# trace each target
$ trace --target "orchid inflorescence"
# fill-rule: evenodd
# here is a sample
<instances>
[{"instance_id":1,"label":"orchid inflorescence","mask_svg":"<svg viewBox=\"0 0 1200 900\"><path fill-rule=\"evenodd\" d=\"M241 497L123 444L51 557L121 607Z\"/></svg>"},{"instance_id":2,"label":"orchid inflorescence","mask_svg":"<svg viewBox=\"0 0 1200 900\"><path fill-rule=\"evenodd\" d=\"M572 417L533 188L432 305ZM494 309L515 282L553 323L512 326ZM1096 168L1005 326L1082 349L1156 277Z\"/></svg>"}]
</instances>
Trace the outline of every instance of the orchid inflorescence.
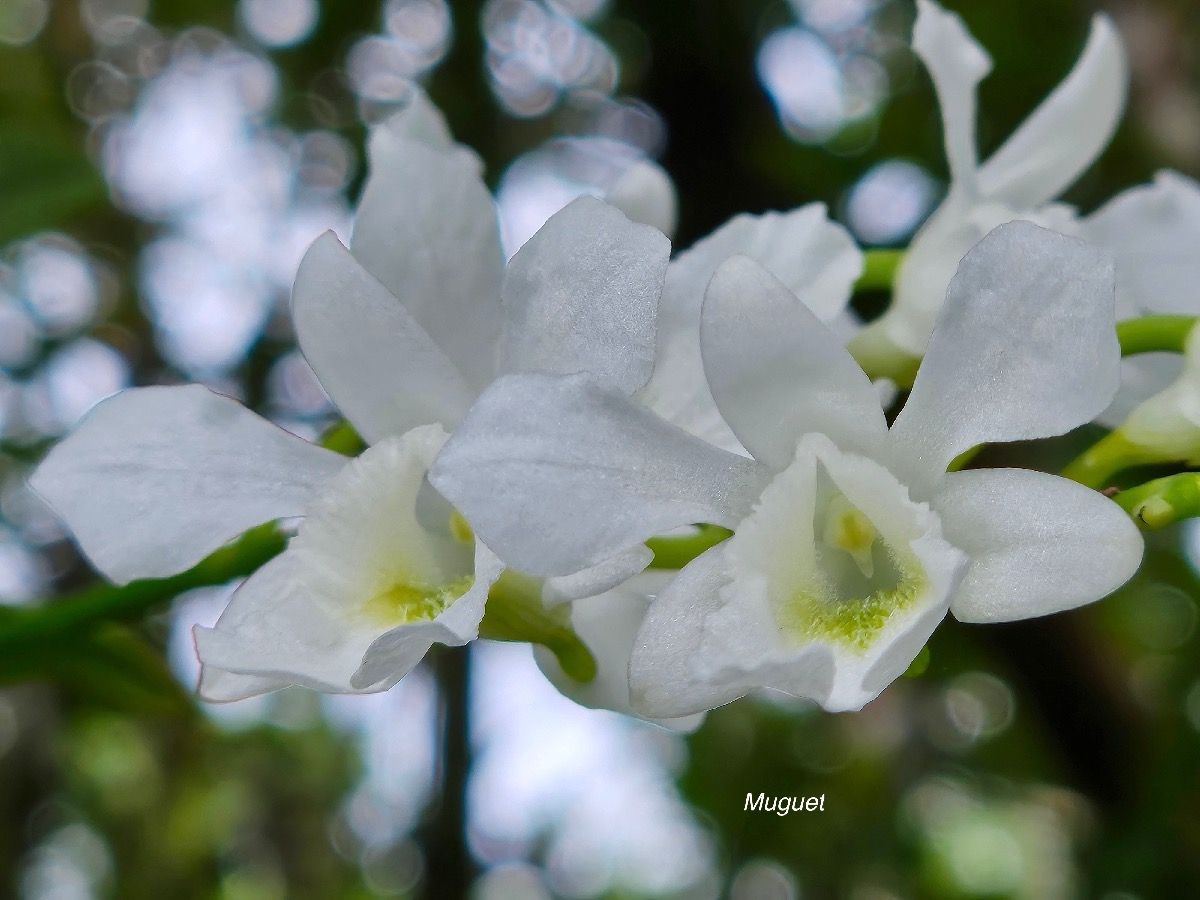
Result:
<instances>
[{"instance_id":1,"label":"orchid inflorescence","mask_svg":"<svg viewBox=\"0 0 1200 900\"><path fill-rule=\"evenodd\" d=\"M1119 195L1089 217L1055 200L1107 145L1125 102L1126 58L1113 23L1099 15L1077 66L1002 147L980 164L975 147L975 89L992 64L955 15L920 0L912 47L931 74L941 107L952 185L895 271L891 304L878 320L862 324L848 307L865 255L819 203L784 213L739 216L672 258L675 199L665 172L641 162L602 197L581 196L557 213L506 262L480 159L453 139L439 111L422 95L371 134L368 175L348 248L329 232L312 243L296 275L292 309L299 344L318 379L367 449L352 457L287 434L230 399L197 385L131 389L98 404L36 470L31 484L65 520L93 565L116 584L182 573L249 528L279 521L291 540L238 588L216 626L195 631L204 699L233 700L296 685L338 693L384 691L416 666L434 644L463 645L479 637L530 642L545 676L575 700L687 728L703 712L768 686L838 710L860 709L908 669L947 612L966 622L1006 622L1067 610L1107 597L1139 569L1145 528L1200 514L1198 476L1185 472L1108 496L1111 475L1132 465L1200 462L1200 336L1192 333L1200 235L1200 186L1173 172ZM1059 475L1019 468L965 468L980 445L1054 437L1093 421L1117 427ZM1123 352L1176 351L1145 366ZM897 390L909 391L889 427Z\"/></svg>"}]
</instances>

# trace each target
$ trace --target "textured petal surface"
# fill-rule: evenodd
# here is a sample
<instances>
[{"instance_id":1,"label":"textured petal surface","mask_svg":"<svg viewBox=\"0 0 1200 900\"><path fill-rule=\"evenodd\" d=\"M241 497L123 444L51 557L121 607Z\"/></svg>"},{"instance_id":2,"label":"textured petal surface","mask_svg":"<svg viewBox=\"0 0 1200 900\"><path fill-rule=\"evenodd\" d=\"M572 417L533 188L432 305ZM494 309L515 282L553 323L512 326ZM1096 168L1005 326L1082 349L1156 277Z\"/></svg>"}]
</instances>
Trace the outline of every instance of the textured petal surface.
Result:
<instances>
[{"instance_id":1,"label":"textured petal surface","mask_svg":"<svg viewBox=\"0 0 1200 900\"><path fill-rule=\"evenodd\" d=\"M958 15L947 11L929 0L917 0L917 18L913 27L912 47L926 67L934 83L943 122L945 148L953 182L956 188L974 193L976 162L976 92L978 84L991 70L991 61L985 50L974 40Z\"/></svg>"},{"instance_id":2,"label":"textured petal surface","mask_svg":"<svg viewBox=\"0 0 1200 900\"><path fill-rule=\"evenodd\" d=\"M760 215L740 214L679 255L669 267L659 314L658 357L654 375L641 396L644 402L661 415L689 432L736 453L742 448L719 414L704 378L699 326L704 294L712 275L725 260L736 253L750 257L778 278L822 321L834 320L844 310L853 285L862 270L862 255L852 237L840 226L830 221L823 204L809 204L786 213L768 212Z\"/></svg>"},{"instance_id":3,"label":"textured petal surface","mask_svg":"<svg viewBox=\"0 0 1200 900\"><path fill-rule=\"evenodd\" d=\"M383 691L413 668L433 643L461 644L475 638L489 588L503 567L483 545L466 546L452 536L447 522L437 531L420 522L420 500L427 466L446 438L438 427L428 426L370 448L329 481L284 554L245 583L213 629L196 629L196 640L203 664L230 672L289 682L331 692ZM455 591L434 614L430 597L444 587Z\"/></svg>"},{"instance_id":4,"label":"textured petal surface","mask_svg":"<svg viewBox=\"0 0 1200 900\"><path fill-rule=\"evenodd\" d=\"M368 649L360 667L350 681L355 688L365 688L374 684L392 685L418 664L434 643L450 646L461 646L475 639L484 613L489 590L505 567L483 544L477 542L472 586L432 621L407 624L395 628L377 638Z\"/></svg>"},{"instance_id":5,"label":"textured petal surface","mask_svg":"<svg viewBox=\"0 0 1200 900\"><path fill-rule=\"evenodd\" d=\"M702 348L707 379L721 413L743 445L758 460L780 471L792 461L799 438L810 431L828 434L839 446L872 454L881 447L888 430L875 387L839 341L789 289L751 259L737 255L722 265L709 283L702 318Z\"/></svg>"},{"instance_id":6,"label":"textured petal surface","mask_svg":"<svg viewBox=\"0 0 1200 900\"><path fill-rule=\"evenodd\" d=\"M471 573L471 547L451 536L448 520L435 530L420 519L419 504L427 469L447 437L438 426L426 426L371 447L349 464L327 485L309 511L289 549L309 590L335 608L364 603L399 583L434 586L449 582Z\"/></svg>"},{"instance_id":7,"label":"textured petal surface","mask_svg":"<svg viewBox=\"0 0 1200 900\"><path fill-rule=\"evenodd\" d=\"M1128 66L1122 42L1113 22L1103 14L1094 16L1084 52L1070 73L993 155L978 170L979 187L985 196L1022 208L1034 208L1054 198L1073 183L1108 144L1123 111L1128 81Z\"/></svg>"},{"instance_id":8,"label":"textured petal surface","mask_svg":"<svg viewBox=\"0 0 1200 900\"><path fill-rule=\"evenodd\" d=\"M595 596L614 588L636 575L643 572L653 559L654 553L644 545L638 545L599 564L571 575L546 578L543 587L543 600L548 606L567 601Z\"/></svg>"},{"instance_id":9,"label":"textured petal surface","mask_svg":"<svg viewBox=\"0 0 1200 900\"><path fill-rule=\"evenodd\" d=\"M295 684L326 692L355 692L350 681L379 630L366 618L342 617L316 599L306 587L296 568L295 556L288 551L266 564L235 592L227 608L213 628L198 627L193 630L198 654L207 678L202 674L201 696L216 701L236 698L228 697L229 679L217 679L210 669L260 679L261 686Z\"/></svg>"},{"instance_id":10,"label":"textured petal surface","mask_svg":"<svg viewBox=\"0 0 1200 900\"><path fill-rule=\"evenodd\" d=\"M588 373L631 394L646 383L653 369L657 310L670 252L669 240L654 227L632 223L618 209L587 195L576 199L553 216L513 257L505 274L502 297L503 325L500 346L500 372Z\"/></svg>"},{"instance_id":11,"label":"textured petal surface","mask_svg":"<svg viewBox=\"0 0 1200 900\"><path fill-rule=\"evenodd\" d=\"M485 391L440 455L431 473L431 483L461 511L480 538L511 566L534 575L567 575L601 563L659 533L687 524L702 522L734 526L749 510L768 473L757 463L712 447L665 422L614 389L601 386L588 377L526 374L503 377Z\"/></svg>"},{"instance_id":12,"label":"textured petal surface","mask_svg":"<svg viewBox=\"0 0 1200 900\"><path fill-rule=\"evenodd\" d=\"M1119 303L1129 316L1145 313L1200 314L1200 296L1197 292L1200 271L1200 183L1176 172L1157 172L1153 183L1129 189L1118 195L1085 220L1084 236L1112 253L1116 260Z\"/></svg>"},{"instance_id":13,"label":"textured petal surface","mask_svg":"<svg viewBox=\"0 0 1200 900\"><path fill-rule=\"evenodd\" d=\"M399 435L416 426L437 423L453 429L469 406L473 396L459 372L403 305L344 248L331 231L318 238L305 255L297 274L291 305L301 350L336 405L368 442L373 443L392 435Z\"/></svg>"},{"instance_id":14,"label":"textured petal surface","mask_svg":"<svg viewBox=\"0 0 1200 900\"><path fill-rule=\"evenodd\" d=\"M197 692L202 699L211 703L232 702L273 692L290 686L290 682L284 679L269 678L228 672L211 666L201 665Z\"/></svg>"},{"instance_id":15,"label":"textured petal surface","mask_svg":"<svg viewBox=\"0 0 1200 900\"><path fill-rule=\"evenodd\" d=\"M185 570L246 529L273 519L301 515L315 492L347 463L345 458L286 433L234 401L198 385L153 387L128 390L98 404L72 433L51 451L31 478L31 485L62 517L95 567L117 584L141 578L166 576Z\"/></svg>"},{"instance_id":16,"label":"textured petal surface","mask_svg":"<svg viewBox=\"0 0 1200 900\"><path fill-rule=\"evenodd\" d=\"M909 665L948 609L951 595L965 568L966 557L943 537L941 524L926 504L913 502L904 487L881 465L857 454L841 452L824 435L808 435L800 444L793 463L766 488L756 509L726 544L728 581L721 594L726 603L709 618L705 639L692 669L710 682L742 681L813 699L829 710L858 709L876 696ZM869 575L830 539L829 524L849 508L871 535Z\"/></svg>"},{"instance_id":17,"label":"textured petal surface","mask_svg":"<svg viewBox=\"0 0 1200 900\"><path fill-rule=\"evenodd\" d=\"M493 199L481 179L479 160L463 147L437 147L395 134L386 141L372 141L369 175L361 195L350 247L356 257L406 308L451 359L472 385L480 389L494 375L494 346L500 323L499 293L504 263Z\"/></svg>"},{"instance_id":18,"label":"textured petal surface","mask_svg":"<svg viewBox=\"0 0 1200 900\"><path fill-rule=\"evenodd\" d=\"M1039 472L1013 469L981 470L948 473L934 501L949 538L971 558L967 573L952 601L951 610L958 619L969 622L1000 622L1029 618L1077 607L1097 600L1116 590L1136 572L1144 552L1141 534L1126 513L1103 495L1063 478Z\"/></svg>"},{"instance_id":19,"label":"textured petal surface","mask_svg":"<svg viewBox=\"0 0 1200 900\"><path fill-rule=\"evenodd\" d=\"M534 655L536 662L549 681L563 694L581 705L591 708L612 710L630 715L637 715L630 702L629 671L630 658L635 639L652 599L650 595L629 589L621 589L575 601L571 607L571 623L574 630L590 649L597 663L597 676L585 685L564 674L553 654L544 647L534 646ZM675 730L690 731L699 725L704 717L696 715L678 719L652 720ZM654 573L658 579L643 578L638 581L659 581L649 590L660 590L672 577L666 573Z\"/></svg>"},{"instance_id":20,"label":"textured petal surface","mask_svg":"<svg viewBox=\"0 0 1200 900\"><path fill-rule=\"evenodd\" d=\"M722 604L721 589L726 579L723 545L709 549L683 568L672 582L657 596L647 612L634 641L630 661L630 689L632 707L641 715L654 718L673 718L695 714L729 703L752 690L754 685L739 682L715 683L698 678L692 668L705 636L706 621Z\"/></svg>"},{"instance_id":21,"label":"textured petal surface","mask_svg":"<svg viewBox=\"0 0 1200 900\"><path fill-rule=\"evenodd\" d=\"M1119 384L1120 354L1114 330L1115 285L1112 260L1085 243L1021 221L998 226L965 257L951 285L911 393L890 434L895 465L912 487L923 493L956 455L980 443L1040 438L1061 434L1092 419L1110 403Z\"/></svg>"},{"instance_id":22,"label":"textured petal surface","mask_svg":"<svg viewBox=\"0 0 1200 900\"><path fill-rule=\"evenodd\" d=\"M831 320L844 309L853 285L862 270L862 254L847 230L830 220L824 205L815 202L785 213L767 212L759 215L739 214L677 256L669 268L660 315L660 326L669 332L679 329L695 331L708 281L726 259L735 254L749 256L778 278L823 321Z\"/></svg>"}]
</instances>

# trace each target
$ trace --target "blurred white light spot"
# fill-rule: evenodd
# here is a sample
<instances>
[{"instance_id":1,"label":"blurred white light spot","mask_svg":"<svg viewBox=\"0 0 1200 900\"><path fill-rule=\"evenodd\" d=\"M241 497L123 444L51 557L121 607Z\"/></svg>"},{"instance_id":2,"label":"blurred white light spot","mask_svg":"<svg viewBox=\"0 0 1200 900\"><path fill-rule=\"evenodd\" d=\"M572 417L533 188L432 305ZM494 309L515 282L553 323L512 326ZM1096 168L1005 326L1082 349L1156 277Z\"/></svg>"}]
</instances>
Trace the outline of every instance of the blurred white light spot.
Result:
<instances>
[{"instance_id":1,"label":"blurred white light spot","mask_svg":"<svg viewBox=\"0 0 1200 900\"><path fill-rule=\"evenodd\" d=\"M862 23L876 6L876 0L792 0L797 16L808 26L818 31L831 34L841 32Z\"/></svg>"},{"instance_id":2,"label":"blurred white light spot","mask_svg":"<svg viewBox=\"0 0 1200 900\"><path fill-rule=\"evenodd\" d=\"M582 708L558 694L536 668L528 647L485 643L475 646L472 685L472 709L481 750L469 789L471 832L476 851L488 862L519 858L547 838L550 885L556 894L591 896L622 887L636 895L680 892L704 879L712 869L709 843L677 796L660 747L679 743L676 736L616 714Z\"/></svg>"},{"instance_id":3,"label":"blurred white light spot","mask_svg":"<svg viewBox=\"0 0 1200 900\"><path fill-rule=\"evenodd\" d=\"M4 0L0 5L0 43L12 45L23 45L32 41L39 35L46 23L49 12L49 0Z\"/></svg>"},{"instance_id":4,"label":"blurred white light spot","mask_svg":"<svg viewBox=\"0 0 1200 900\"><path fill-rule=\"evenodd\" d=\"M404 42L389 37L372 36L361 39L353 46L347 59L346 70L357 94L367 100L394 102L402 102L410 96L413 89L413 79L423 70L425 61L419 51Z\"/></svg>"},{"instance_id":5,"label":"blurred white light spot","mask_svg":"<svg viewBox=\"0 0 1200 900\"><path fill-rule=\"evenodd\" d=\"M26 242L18 251L16 263L20 290L37 319L51 333L61 334L78 328L88 323L95 313L98 300L98 288L91 262L73 242L55 235Z\"/></svg>"},{"instance_id":6,"label":"blurred white light spot","mask_svg":"<svg viewBox=\"0 0 1200 900\"><path fill-rule=\"evenodd\" d=\"M959 676L952 681L944 696L945 711L952 726L969 743L994 736L1005 730L1011 723L1014 717L1015 703L1012 691L1002 680L985 673L973 672Z\"/></svg>"},{"instance_id":7,"label":"blurred white light spot","mask_svg":"<svg viewBox=\"0 0 1200 900\"><path fill-rule=\"evenodd\" d=\"M193 638L193 629L197 626L212 627L228 603L237 585L200 588L181 595L172 606L171 628L167 645L167 659L178 680L189 690L195 689L199 680L200 669ZM227 703L215 704L202 703L201 707L215 720L225 727L235 729L258 724L266 718L271 701L269 695Z\"/></svg>"},{"instance_id":8,"label":"blurred white light spot","mask_svg":"<svg viewBox=\"0 0 1200 900\"><path fill-rule=\"evenodd\" d=\"M40 428L48 433L55 433L71 427L96 403L128 386L130 374L128 364L123 356L108 345L89 338L81 338L59 349L45 363L26 399L34 404L33 418Z\"/></svg>"},{"instance_id":9,"label":"blurred white light spot","mask_svg":"<svg viewBox=\"0 0 1200 900\"><path fill-rule=\"evenodd\" d=\"M1187 643L1195 632L1197 621L1197 612L1195 603L1185 591L1171 585L1158 583L1148 587L1136 597L1136 609L1132 610L1128 618L1130 630L1148 649L1160 651L1178 649Z\"/></svg>"},{"instance_id":10,"label":"blurred white light spot","mask_svg":"<svg viewBox=\"0 0 1200 900\"><path fill-rule=\"evenodd\" d=\"M268 390L272 405L287 414L303 417L311 417L325 414L331 411L332 404L312 369L299 350L283 355L272 367L268 377Z\"/></svg>"},{"instance_id":11,"label":"blurred white light spot","mask_svg":"<svg viewBox=\"0 0 1200 900\"><path fill-rule=\"evenodd\" d=\"M316 27L319 11L317 0L239 0L238 11L240 19L255 40L268 47L285 47L294 45L306 39Z\"/></svg>"},{"instance_id":12,"label":"blurred white light spot","mask_svg":"<svg viewBox=\"0 0 1200 900\"><path fill-rule=\"evenodd\" d=\"M760 80L772 98L781 122L795 139L806 142L820 143L833 136L842 126L846 117L842 93L842 75L837 58L827 44L817 35L797 26L775 31L764 40L757 53L757 69Z\"/></svg>"},{"instance_id":13,"label":"blurred white light spot","mask_svg":"<svg viewBox=\"0 0 1200 900\"><path fill-rule=\"evenodd\" d=\"M474 886L472 894L473 900L552 900L550 895L538 870L532 866L519 864L510 864L496 867L481 877Z\"/></svg>"},{"instance_id":14,"label":"blurred white light spot","mask_svg":"<svg viewBox=\"0 0 1200 900\"><path fill-rule=\"evenodd\" d=\"M800 895L798 886L794 877L788 869L778 863L767 860L754 860L745 864L735 876L730 889L730 900L798 900Z\"/></svg>"},{"instance_id":15,"label":"blurred white light spot","mask_svg":"<svg viewBox=\"0 0 1200 900\"><path fill-rule=\"evenodd\" d=\"M272 297L262 286L249 283L208 253L202 244L164 237L143 250L142 275L143 292L159 330L159 345L165 357L184 371L194 375L222 372L237 364L260 333L272 305Z\"/></svg>"},{"instance_id":16,"label":"blurred white light spot","mask_svg":"<svg viewBox=\"0 0 1200 900\"><path fill-rule=\"evenodd\" d=\"M646 159L640 151L622 142L600 138L565 138L553 140L517 158L502 175L497 191L497 201L505 251L511 257L552 215L578 196L588 194L614 201L631 217L666 231L673 230L676 213L674 187L664 172ZM641 194L633 197L614 196L634 186L624 178L632 174Z\"/></svg>"},{"instance_id":17,"label":"blurred white light spot","mask_svg":"<svg viewBox=\"0 0 1200 900\"><path fill-rule=\"evenodd\" d=\"M80 7L81 17L85 27L96 42L105 45L118 44L135 34L148 11L148 0L81 0Z\"/></svg>"},{"instance_id":18,"label":"blurred white light spot","mask_svg":"<svg viewBox=\"0 0 1200 900\"><path fill-rule=\"evenodd\" d=\"M415 826L427 803L435 783L435 730L437 719L437 697L432 677L423 667L407 674L395 687L385 692L353 696L326 695L322 699L326 719L340 730L357 735L364 769L364 778L350 798L344 814L349 825L360 841L369 846L386 846L395 842Z\"/></svg>"},{"instance_id":19,"label":"blurred white light spot","mask_svg":"<svg viewBox=\"0 0 1200 900\"><path fill-rule=\"evenodd\" d=\"M530 117L549 111L562 94L583 91L610 94L617 84L617 62L608 46L570 16L561 14L534 0L489 0L483 12L484 35L487 43L487 62L495 94L514 115Z\"/></svg>"},{"instance_id":20,"label":"blurred white light spot","mask_svg":"<svg viewBox=\"0 0 1200 900\"><path fill-rule=\"evenodd\" d=\"M25 900L90 900L101 895L104 883L111 875L112 863L108 848L101 836L86 825L77 823L66 826L55 832L32 852L21 880L21 897Z\"/></svg>"},{"instance_id":21,"label":"blurred white light spot","mask_svg":"<svg viewBox=\"0 0 1200 900\"><path fill-rule=\"evenodd\" d=\"M38 331L28 312L12 298L0 292L0 369L13 369L22 367L32 362L40 345Z\"/></svg>"},{"instance_id":22,"label":"blurred white light spot","mask_svg":"<svg viewBox=\"0 0 1200 900\"><path fill-rule=\"evenodd\" d=\"M439 58L448 46L451 34L451 15L445 0L388 0L384 10L384 18L387 30L397 39L434 61Z\"/></svg>"},{"instance_id":23,"label":"blurred white light spot","mask_svg":"<svg viewBox=\"0 0 1200 900\"><path fill-rule=\"evenodd\" d=\"M46 572L39 556L8 531L0 531L0 603L19 604L28 602L38 597L46 589Z\"/></svg>"},{"instance_id":24,"label":"blurred white light spot","mask_svg":"<svg viewBox=\"0 0 1200 900\"><path fill-rule=\"evenodd\" d=\"M849 225L858 237L866 244L896 244L907 238L926 216L936 197L937 184L919 165L901 160L888 160L873 167L861 177L851 189L846 203L846 213Z\"/></svg>"}]
</instances>

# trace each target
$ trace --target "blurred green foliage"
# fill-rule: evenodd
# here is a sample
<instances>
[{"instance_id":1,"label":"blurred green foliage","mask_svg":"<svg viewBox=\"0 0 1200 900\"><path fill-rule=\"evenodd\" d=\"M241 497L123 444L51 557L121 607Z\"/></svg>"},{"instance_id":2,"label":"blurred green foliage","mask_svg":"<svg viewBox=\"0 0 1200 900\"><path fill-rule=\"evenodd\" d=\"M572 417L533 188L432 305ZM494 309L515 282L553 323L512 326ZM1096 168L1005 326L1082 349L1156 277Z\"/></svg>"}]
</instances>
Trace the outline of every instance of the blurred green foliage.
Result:
<instances>
[{"instance_id":1,"label":"blurred green foliage","mask_svg":"<svg viewBox=\"0 0 1200 900\"><path fill-rule=\"evenodd\" d=\"M725 890L739 897L786 897L788 878L800 885L804 898L1194 897L1200 884L1200 638L1195 627L1200 584L1180 550L1182 529L1154 536L1142 575L1112 599L1046 620L986 629L946 622L930 644L929 667L899 683L859 715L826 714L794 702L742 701L712 714L689 740L679 785L716 841ZM357 898L416 891L412 843L387 849L403 876L389 880L371 877L370 855L339 829L339 814L360 770L352 739L329 728L300 693L285 695L286 722L232 731L216 728L171 677L163 662L164 624L158 618L74 630L52 653L38 643L0 655L0 680L26 674L36 660L42 681L0 691L0 896L21 896L20 880L35 861L68 852L77 862L100 840L106 849L94 863L102 897L135 898ZM872 164L890 158L914 159L936 175L945 175L937 110L927 77L910 59L893 59L893 94L878 117L836 137L828 146L799 146L779 126L752 59L764 34L791 19L787 4L768 0L706 0L699 3L617 1L595 28L621 54L622 93L641 97L661 114L669 132L662 160L682 195L679 243L683 246L738 211L788 207L820 199L837 212L853 182ZM92 54L75 2L54 3L48 27L27 47L0 46L0 243L43 230L62 229L119 268L119 306L95 334L129 351L137 376L166 370L138 308L133 262L155 229L111 204L85 128L66 103L66 80ZM1191 3L1160 1L1109 5L1149 63L1135 65L1132 111L1106 154L1066 198L1088 209L1166 164L1196 174L1200 164L1154 130L1162 96L1197 108L1200 17ZM1082 45L1093 6L1071 0L952 3L996 61L981 91L980 147L994 148L1068 70ZM428 85L458 136L481 152L492 181L519 154L557 131L554 117L516 121L498 109L487 89L477 0L453 0L456 41ZM306 98L316 80L342 62L354 39L379 26L380 2L322 2L319 29L300 46L270 54L283 77L277 119L299 129L319 124ZM151 22L166 30L205 25L228 33L240 33L232 0L171 0L150 8ZM826 797L825 812L784 816L744 811L745 794ZM291 343L269 335L253 349L240 374L254 406L262 397L266 369ZM1036 448L1038 465L1059 467L1096 434L1089 432ZM59 587L66 594L88 587L92 577L79 559L62 566ZM3 446L0 476L19 471L42 446ZM333 123L361 152L364 128L352 118ZM428 823L417 835L434 857L442 831ZM1001 466L1011 451L989 448L979 463ZM891 2L880 15L904 20L911 7ZM753 893L754 885L784 884L785 893Z\"/></svg>"}]
</instances>

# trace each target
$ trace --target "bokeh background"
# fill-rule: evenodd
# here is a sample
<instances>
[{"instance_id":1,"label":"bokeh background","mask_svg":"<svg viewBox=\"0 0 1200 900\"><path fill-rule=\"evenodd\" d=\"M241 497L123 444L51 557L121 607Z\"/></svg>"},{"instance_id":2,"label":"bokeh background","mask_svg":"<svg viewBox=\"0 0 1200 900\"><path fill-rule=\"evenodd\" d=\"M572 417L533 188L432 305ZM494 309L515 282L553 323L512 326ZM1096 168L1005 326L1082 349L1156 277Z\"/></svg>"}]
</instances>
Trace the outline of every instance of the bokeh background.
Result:
<instances>
[{"instance_id":1,"label":"bokeh background","mask_svg":"<svg viewBox=\"0 0 1200 900\"><path fill-rule=\"evenodd\" d=\"M1200 637L1196 636L1200 535L1190 528L1154 536L1142 575L1125 591L1085 610L1018 625L974 627L944 622L915 671L858 714L834 715L778 695L750 698L714 712L686 737L566 702L538 675L526 646L477 643L467 659L433 659L385 695L332 699L297 690L217 708L195 702L190 625L214 621L233 586L192 591L151 617L111 625L32 660L0 659L0 896L38 900L98 898L506 898L998 898L1127 900L1200 896ZM295 346L286 310L292 276L306 244L327 227L345 236L363 174L365 128L403 105L419 82L444 109L457 136L480 152L498 199L510 252L572 195L604 189L633 159L658 159L679 188L681 248L734 214L822 201L866 245L901 246L944 191L946 171L932 86L906 46L914 10L909 0L235 0L0 0L0 613L57 599L95 582L57 522L24 485L29 466L97 400L128 385L200 381L239 398L290 430L313 438L334 421L328 402ZM1129 109L1112 147L1066 197L1086 210L1165 166L1200 175L1200 7L1186 0L1108 2L1133 62ZM980 143L994 148L1071 67L1098 5L1082 0L951 1L996 61L981 90ZM825 812L780 816L742 811L746 793L825 795ZM1056 468L1095 432L983 457ZM865 312L887 297L856 297Z\"/></svg>"}]
</instances>

